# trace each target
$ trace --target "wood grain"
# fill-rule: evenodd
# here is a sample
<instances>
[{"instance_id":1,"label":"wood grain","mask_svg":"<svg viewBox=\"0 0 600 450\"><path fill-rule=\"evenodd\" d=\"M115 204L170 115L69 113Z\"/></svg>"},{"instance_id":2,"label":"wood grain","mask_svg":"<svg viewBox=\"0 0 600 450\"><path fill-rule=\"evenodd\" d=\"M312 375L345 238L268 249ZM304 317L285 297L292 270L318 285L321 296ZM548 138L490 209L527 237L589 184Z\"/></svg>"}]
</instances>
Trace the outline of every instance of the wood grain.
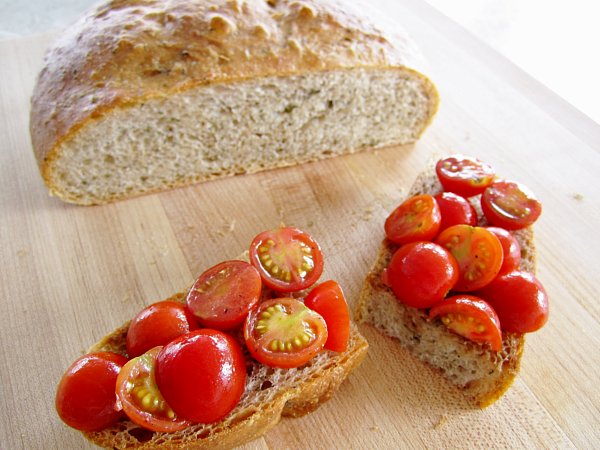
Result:
<instances>
[{"instance_id":1,"label":"wood grain","mask_svg":"<svg viewBox=\"0 0 600 450\"><path fill-rule=\"evenodd\" d=\"M90 345L129 318L143 306L186 287L201 270L221 260L239 255L256 233L284 222L308 230L320 243L326 254L325 277L339 280L353 304L382 237L382 222L420 171L437 156L459 151L490 161L502 175L527 183L544 202L544 212L536 228L538 248L538 273L551 298L551 319L542 331L528 336L521 374L507 395L485 411L471 409L438 375L412 359L404 350L366 325L362 330L371 344L368 357L332 400L314 413L299 419L285 420L269 434L243 447L248 449L291 448L490 447L596 447L600 446L598 370L600 366L600 313L596 285L600 275L600 243L596 237L600 216L600 128L421 0L400 2L381 0L377 4L410 31L430 63L428 72L440 89L442 104L435 122L417 146L374 151L298 167L227 179L106 206L86 208L71 206L49 197L36 168L28 137L29 97L49 35L0 43L0 216L1 300L5 319L0 331L1 449L84 448L87 444L80 435L62 424L55 414L53 402L56 385L65 368Z\"/></svg>"}]
</instances>

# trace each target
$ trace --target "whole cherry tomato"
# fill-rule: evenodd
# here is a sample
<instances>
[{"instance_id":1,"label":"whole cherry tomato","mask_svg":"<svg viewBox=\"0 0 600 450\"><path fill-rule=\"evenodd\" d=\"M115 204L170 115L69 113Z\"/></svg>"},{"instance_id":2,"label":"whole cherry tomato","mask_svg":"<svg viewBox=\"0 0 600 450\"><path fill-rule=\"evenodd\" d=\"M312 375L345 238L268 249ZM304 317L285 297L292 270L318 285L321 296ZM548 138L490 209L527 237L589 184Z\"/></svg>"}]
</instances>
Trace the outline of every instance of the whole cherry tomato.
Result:
<instances>
[{"instance_id":1,"label":"whole cherry tomato","mask_svg":"<svg viewBox=\"0 0 600 450\"><path fill-rule=\"evenodd\" d=\"M503 262L503 253L501 244L497 237L485 228L466 225L456 225L445 229L434 241L449 251L455 258L458 263L460 274L457 282L453 289L461 292L479 289L493 280L498 274Z\"/></svg>"},{"instance_id":2,"label":"whole cherry tomato","mask_svg":"<svg viewBox=\"0 0 600 450\"><path fill-rule=\"evenodd\" d=\"M410 242L430 240L436 236L440 227L441 218L439 206L435 200L431 195L424 194L412 197L404 202L394 210L386 220L384 227L386 235L392 242L402 245Z\"/></svg>"},{"instance_id":3,"label":"whole cherry tomato","mask_svg":"<svg viewBox=\"0 0 600 450\"><path fill-rule=\"evenodd\" d=\"M548 297L544 288L540 281L531 273L520 271L515 271L499 276L488 285L475 294L487 301L494 309L498 315L503 330L511 332L526 333L538 330L547 322L549 313Z\"/></svg>"},{"instance_id":4,"label":"whole cherry tomato","mask_svg":"<svg viewBox=\"0 0 600 450\"><path fill-rule=\"evenodd\" d=\"M157 356L156 379L158 387L168 404L179 417L198 423L212 423L225 417L239 402L244 391L246 376L246 368L245 359L240 344L230 335L217 330L202 329L193 331L176 339L165 346Z\"/></svg>"},{"instance_id":5,"label":"whole cherry tomato","mask_svg":"<svg viewBox=\"0 0 600 450\"><path fill-rule=\"evenodd\" d=\"M503 251L503 263L499 272L499 274L505 274L518 269L521 261L521 250L520 245L515 237L505 229L497 227L486 227L486 229L494 234L500 241Z\"/></svg>"},{"instance_id":6,"label":"whole cherry tomato","mask_svg":"<svg viewBox=\"0 0 600 450\"><path fill-rule=\"evenodd\" d=\"M113 425L122 417L122 413L117 406L117 397L115 393L115 387L118 374L127 361L124 356L110 352L96 352L84 355L76 360L67 370L60 381L56 395L55 406L59 416L67 425L82 431L98 431Z\"/></svg>"},{"instance_id":7,"label":"whole cherry tomato","mask_svg":"<svg viewBox=\"0 0 600 450\"><path fill-rule=\"evenodd\" d=\"M394 253L386 272L387 280L398 300L409 306L417 308L428 308L444 298L457 281L459 272L457 264L453 256L441 246L431 242L415 242L403 246Z\"/></svg>"},{"instance_id":8,"label":"whole cherry tomato","mask_svg":"<svg viewBox=\"0 0 600 450\"><path fill-rule=\"evenodd\" d=\"M316 312L310 309L301 302L292 298L277 298L261 303L258 309L251 312L247 317L244 329L244 336L248 350L255 359L263 364L274 367L288 368L297 367L307 362L323 349L328 337L327 325L324 319Z\"/></svg>"},{"instance_id":9,"label":"whole cherry tomato","mask_svg":"<svg viewBox=\"0 0 600 450\"><path fill-rule=\"evenodd\" d=\"M183 304L173 301L162 301L153 304L143 309L131 322L128 329L126 340L127 351L130 358L136 357L157 346L166 344L175 338L197 328L198 326L194 317L186 308Z\"/></svg>"},{"instance_id":10,"label":"whole cherry tomato","mask_svg":"<svg viewBox=\"0 0 600 450\"><path fill-rule=\"evenodd\" d=\"M265 285L278 292L295 292L312 286L319 278L323 270L323 255L317 242L307 233L293 227L285 227L263 232L256 236L250 245L250 262L258 271Z\"/></svg>"},{"instance_id":11,"label":"whole cherry tomato","mask_svg":"<svg viewBox=\"0 0 600 450\"><path fill-rule=\"evenodd\" d=\"M137 357L130 360L123 368L117 379L116 391L124 411L131 421L151 431L164 432L172 432L184 429L192 423L179 417L165 400L157 386L155 375L157 357L162 348L158 346Z\"/></svg>"},{"instance_id":12,"label":"whole cherry tomato","mask_svg":"<svg viewBox=\"0 0 600 450\"><path fill-rule=\"evenodd\" d=\"M490 305L483 300L477 297L469 295L459 295L457 296L449 297L433 305L429 313L429 318L434 318L439 317L444 324L452 331L474 342L485 343L489 344L491 349L497 352L502 349L502 336L500 326L500 321L496 313Z\"/></svg>"},{"instance_id":13,"label":"whole cherry tomato","mask_svg":"<svg viewBox=\"0 0 600 450\"><path fill-rule=\"evenodd\" d=\"M534 223L540 217L542 210L542 204L527 187L522 184L512 181L498 180L484 190L481 200L482 210L489 222L493 225L510 230L522 229Z\"/></svg>"},{"instance_id":14,"label":"whole cherry tomato","mask_svg":"<svg viewBox=\"0 0 600 450\"><path fill-rule=\"evenodd\" d=\"M492 166L477 159L472 157L461 155L453 155L438 161L436 165L436 173L445 191L453 192L464 197L469 197L480 194L493 182L495 175L495 171Z\"/></svg>"},{"instance_id":15,"label":"whole cherry tomato","mask_svg":"<svg viewBox=\"0 0 600 450\"><path fill-rule=\"evenodd\" d=\"M338 352L342 352L346 350L348 346L350 334L350 316L348 306L342 290L339 284L336 281L330 280L315 286L306 297L304 302L307 307L321 315L327 324L328 338L323 348Z\"/></svg>"},{"instance_id":16,"label":"whole cherry tomato","mask_svg":"<svg viewBox=\"0 0 600 450\"><path fill-rule=\"evenodd\" d=\"M435 199L440 209L441 217L440 232L451 226L461 224L465 224L473 226L477 225L477 214L474 208L467 199L451 192L444 192L434 196Z\"/></svg>"},{"instance_id":17,"label":"whole cherry tomato","mask_svg":"<svg viewBox=\"0 0 600 450\"><path fill-rule=\"evenodd\" d=\"M205 327L222 330L230 330L242 325L249 311L257 305L261 294L262 284L260 275L256 268L244 261L238 260L232 260L217 264L200 275L191 289L187 297L187 305L197 318L201 325Z\"/></svg>"}]
</instances>

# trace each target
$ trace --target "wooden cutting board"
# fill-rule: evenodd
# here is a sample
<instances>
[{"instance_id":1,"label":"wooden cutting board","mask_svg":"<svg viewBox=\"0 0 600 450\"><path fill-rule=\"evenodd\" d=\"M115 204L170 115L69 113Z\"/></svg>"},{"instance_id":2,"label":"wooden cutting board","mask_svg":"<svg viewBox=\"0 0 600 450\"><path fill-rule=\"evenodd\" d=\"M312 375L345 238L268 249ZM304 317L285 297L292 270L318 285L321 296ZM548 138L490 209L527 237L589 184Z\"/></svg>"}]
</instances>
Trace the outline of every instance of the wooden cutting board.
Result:
<instances>
[{"instance_id":1,"label":"wooden cutting board","mask_svg":"<svg viewBox=\"0 0 600 450\"><path fill-rule=\"evenodd\" d=\"M600 447L599 413L600 313L596 284L600 277L600 211L600 127L420 0L397 2L380 0L380 7L410 31L430 63L428 73L438 85L442 100L438 117L420 142L412 148L390 148L287 169L217 181L101 207L75 207L49 197L36 168L28 135L29 97L49 35L0 43L0 241L2 322L0 354L1 394L0 447L8 449L79 449L89 445L80 434L63 425L54 412L54 390L65 368L88 347L147 305L189 285L198 273L216 262L239 255L257 232L285 223L306 229L320 242L326 256L325 277L339 279L351 304L355 304L362 282L383 235L382 222L420 170L437 157L454 151L475 155L493 164L499 173L524 182L544 201L544 212L536 228L539 254L538 274L551 298L551 318L546 328L528 337L521 373L508 394L485 411L472 409L435 373L415 361L394 342L365 325L362 330L372 346L363 365L351 375L334 398L312 414L300 419L287 419L268 434L243 448L527 447Z\"/></svg>"}]
</instances>

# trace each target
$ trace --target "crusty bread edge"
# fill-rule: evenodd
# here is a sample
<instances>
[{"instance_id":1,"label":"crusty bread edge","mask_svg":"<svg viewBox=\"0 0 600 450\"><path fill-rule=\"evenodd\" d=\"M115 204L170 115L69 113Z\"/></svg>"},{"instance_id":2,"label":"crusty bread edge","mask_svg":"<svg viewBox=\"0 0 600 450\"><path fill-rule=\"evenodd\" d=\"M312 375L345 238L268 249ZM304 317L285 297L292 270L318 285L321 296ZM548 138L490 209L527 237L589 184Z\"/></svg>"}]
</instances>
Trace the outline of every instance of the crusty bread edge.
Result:
<instances>
[{"instance_id":1,"label":"crusty bread edge","mask_svg":"<svg viewBox=\"0 0 600 450\"><path fill-rule=\"evenodd\" d=\"M330 352L332 356L329 366L321 370L318 377L312 377L296 387L280 392L275 400L271 402L268 408L261 408L237 423L232 428L225 428L218 433L209 436L192 444L188 442L172 443L158 447L149 443L141 443L135 448L142 449L153 449L157 448L166 449L176 448L195 449L226 449L241 445L263 435L279 423L282 417L300 417L315 410L321 405L332 397L342 383L353 370L361 364L368 352L368 344L354 323L351 323L350 347L343 353ZM130 321L121 326L89 348L87 352L110 351L125 354L125 340ZM115 443L104 437L106 433L93 433L83 432L86 438L99 446L114 448ZM180 302L185 301L186 293L180 292L167 299Z\"/></svg>"}]
</instances>

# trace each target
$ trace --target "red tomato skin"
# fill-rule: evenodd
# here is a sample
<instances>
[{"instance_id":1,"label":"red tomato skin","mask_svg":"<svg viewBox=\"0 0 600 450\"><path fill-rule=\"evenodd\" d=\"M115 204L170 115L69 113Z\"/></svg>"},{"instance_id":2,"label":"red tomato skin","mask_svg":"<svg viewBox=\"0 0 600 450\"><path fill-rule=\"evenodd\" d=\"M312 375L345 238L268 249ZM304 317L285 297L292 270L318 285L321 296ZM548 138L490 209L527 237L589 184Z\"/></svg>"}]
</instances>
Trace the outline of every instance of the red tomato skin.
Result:
<instances>
[{"instance_id":1,"label":"red tomato skin","mask_svg":"<svg viewBox=\"0 0 600 450\"><path fill-rule=\"evenodd\" d=\"M169 342L177 337L185 334L199 327L195 318L183 304L173 301L168 300L155 303L143 309L131 322L128 329L126 340L127 351L130 358L136 357L157 346L165 345Z\"/></svg>"},{"instance_id":2,"label":"red tomato skin","mask_svg":"<svg viewBox=\"0 0 600 450\"><path fill-rule=\"evenodd\" d=\"M385 222L384 227L385 232L388 239L397 244L402 245L412 242L431 240L436 236L440 228L441 216L439 207L432 195L424 194L409 198L396 208L388 217Z\"/></svg>"},{"instance_id":3,"label":"red tomato skin","mask_svg":"<svg viewBox=\"0 0 600 450\"><path fill-rule=\"evenodd\" d=\"M540 217L542 210L542 204L527 187L520 183L506 180L498 180L485 189L481 198L481 204L482 210L486 218L492 225L509 230L516 230L524 228L533 224Z\"/></svg>"},{"instance_id":4,"label":"red tomato skin","mask_svg":"<svg viewBox=\"0 0 600 450\"><path fill-rule=\"evenodd\" d=\"M245 261L232 260L223 262L212 267L200 275L189 292L186 301L188 308L195 316L200 324L204 327L225 331L235 329L242 325L249 311L256 307L260 298L262 287L261 277L257 269ZM202 284L216 278L223 270L229 270L227 292L223 293L210 292L205 294L199 291Z\"/></svg>"},{"instance_id":5,"label":"red tomato skin","mask_svg":"<svg viewBox=\"0 0 600 450\"><path fill-rule=\"evenodd\" d=\"M156 379L158 387L167 402L179 417L198 423L211 423L222 419L238 404L244 391L246 376L245 360L241 347L232 336L218 330L203 329L193 331L176 339L163 347L157 358Z\"/></svg>"},{"instance_id":6,"label":"red tomato skin","mask_svg":"<svg viewBox=\"0 0 600 450\"><path fill-rule=\"evenodd\" d=\"M537 331L547 322L549 314L549 305L547 293L539 280L530 273L522 271L515 271L499 276L488 285L475 294L488 302L494 309L498 315L503 330L511 332L522 333Z\"/></svg>"},{"instance_id":7,"label":"red tomato skin","mask_svg":"<svg viewBox=\"0 0 600 450\"><path fill-rule=\"evenodd\" d=\"M440 209L441 217L439 232L451 226L459 224L465 224L473 226L477 225L477 214L474 208L467 199L451 192L444 192L434 196L435 199Z\"/></svg>"},{"instance_id":8,"label":"red tomato skin","mask_svg":"<svg viewBox=\"0 0 600 450\"><path fill-rule=\"evenodd\" d=\"M463 294L446 298L432 306L429 313L429 318L443 317L449 314L454 316L446 325L453 331L474 342L488 343L493 351L498 352L502 349L502 337L500 321L497 314L489 304L480 298L470 295ZM452 321L455 321L457 316L461 316L474 319L474 321L463 320L455 327ZM477 332L475 328L478 324L484 325L485 330L481 332Z\"/></svg>"},{"instance_id":9,"label":"red tomato skin","mask_svg":"<svg viewBox=\"0 0 600 450\"><path fill-rule=\"evenodd\" d=\"M498 274L503 275L518 269L521 261L521 248L519 243L515 237L508 231L502 228L496 227L486 227L486 229L494 234L499 240L503 250L503 262Z\"/></svg>"},{"instance_id":10,"label":"red tomato skin","mask_svg":"<svg viewBox=\"0 0 600 450\"><path fill-rule=\"evenodd\" d=\"M305 299L305 305L322 316L327 324L328 337L323 348L337 352L344 352L348 346L350 334L350 316L347 302L340 285L331 279L320 284L312 289Z\"/></svg>"},{"instance_id":11,"label":"red tomato skin","mask_svg":"<svg viewBox=\"0 0 600 450\"><path fill-rule=\"evenodd\" d=\"M317 241L313 239L311 235L299 229L292 227L277 228L279 229L265 231L257 235L253 240L250 247L249 254L250 263L257 269L265 286L279 293L296 292L311 287L320 277L323 270L323 255L320 247ZM299 242L307 246L311 251L311 255L314 265L309 275L305 277L298 277L289 281L284 281L276 278L270 274L268 270L263 265L260 258L260 247L269 240L274 240L277 244L282 244L289 240Z\"/></svg>"},{"instance_id":12,"label":"red tomato skin","mask_svg":"<svg viewBox=\"0 0 600 450\"><path fill-rule=\"evenodd\" d=\"M55 404L58 415L70 427L83 431L98 431L113 425L122 417L123 413L117 407L117 398L115 392L116 379L122 367L128 361L124 356L110 352L96 352L84 355L76 360L67 370L60 381L56 395Z\"/></svg>"},{"instance_id":13,"label":"red tomato skin","mask_svg":"<svg viewBox=\"0 0 600 450\"><path fill-rule=\"evenodd\" d=\"M417 308L428 308L437 302L443 299L456 283L458 279L459 270L456 261L452 255L442 247L432 242L415 242L403 246L395 252L387 269L386 278L398 300L409 306Z\"/></svg>"},{"instance_id":14,"label":"red tomato skin","mask_svg":"<svg viewBox=\"0 0 600 450\"><path fill-rule=\"evenodd\" d=\"M461 155L453 155L439 160L436 165L436 173L445 191L452 192L464 197L469 197L480 194L493 182L495 175L495 171L492 166L477 159L469 156Z\"/></svg>"}]
</instances>

